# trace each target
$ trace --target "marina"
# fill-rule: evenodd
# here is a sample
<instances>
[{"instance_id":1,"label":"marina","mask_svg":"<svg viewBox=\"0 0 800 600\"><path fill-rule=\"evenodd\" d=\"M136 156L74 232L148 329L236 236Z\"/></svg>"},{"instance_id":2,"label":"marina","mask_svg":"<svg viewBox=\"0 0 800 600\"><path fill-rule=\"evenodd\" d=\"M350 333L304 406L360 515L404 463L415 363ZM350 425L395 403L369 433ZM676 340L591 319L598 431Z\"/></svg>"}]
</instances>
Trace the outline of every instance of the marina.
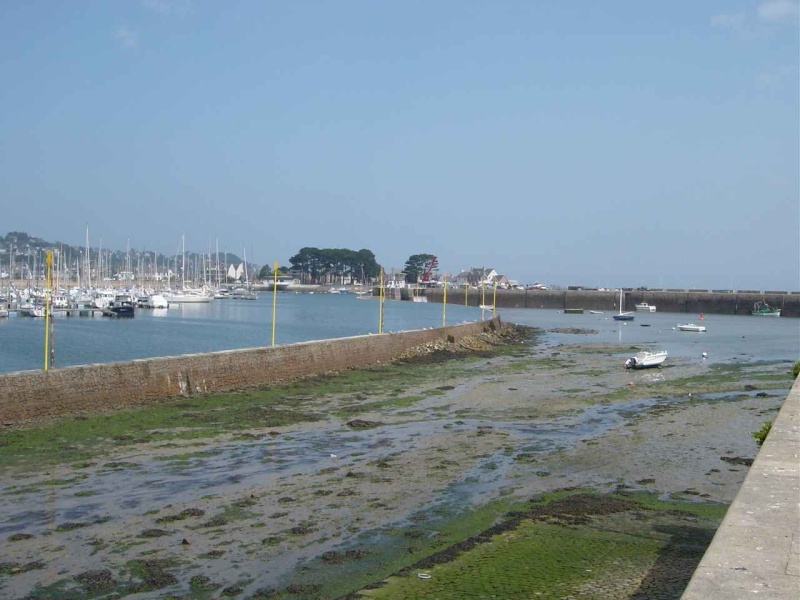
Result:
<instances>
[{"instance_id":1,"label":"marina","mask_svg":"<svg viewBox=\"0 0 800 600\"><path fill-rule=\"evenodd\" d=\"M242 302L226 300L207 303L173 305L168 309L137 309L134 319L103 319L103 309L54 309L53 326L54 367L99 363L267 346L271 343L273 293L261 292L257 300ZM644 327L617 321L600 312L577 315L549 309L518 309L498 307L496 311L503 321L536 327L546 331L567 327L579 327L596 332L590 336L592 341L625 344L657 344L674 356L697 356L708 350L710 362L723 357L741 359L739 354L759 356L764 360L796 357L798 345L797 321L793 319L758 319L747 316L705 315L703 322L708 327L703 336L687 336L677 329L677 315L659 312L639 315ZM275 341L276 345L377 333L381 302L359 302L356 294L305 294L279 293L276 299ZM41 368L45 329L43 319L25 318L13 314L10 318L0 320L0 373ZM442 326L442 304L399 301L385 301L384 331L390 332ZM488 318L493 313L479 307L447 304L446 321L448 325ZM551 332L545 337L558 340L563 336Z\"/></svg>"}]
</instances>

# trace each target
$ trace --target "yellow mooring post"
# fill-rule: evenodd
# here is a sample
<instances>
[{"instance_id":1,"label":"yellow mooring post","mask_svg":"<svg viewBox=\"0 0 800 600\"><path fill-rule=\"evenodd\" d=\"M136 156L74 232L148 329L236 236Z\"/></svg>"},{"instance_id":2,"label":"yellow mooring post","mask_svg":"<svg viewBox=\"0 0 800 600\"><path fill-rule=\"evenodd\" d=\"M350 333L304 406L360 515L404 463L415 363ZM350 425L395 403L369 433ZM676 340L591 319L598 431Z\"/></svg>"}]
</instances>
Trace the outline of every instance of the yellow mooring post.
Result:
<instances>
[{"instance_id":1,"label":"yellow mooring post","mask_svg":"<svg viewBox=\"0 0 800 600\"><path fill-rule=\"evenodd\" d=\"M49 367L50 355L51 304L51 291L52 267L53 257L51 251L46 251L45 258L45 289L44 320L45 324L44 347L44 370L47 371Z\"/></svg>"},{"instance_id":2,"label":"yellow mooring post","mask_svg":"<svg viewBox=\"0 0 800 600\"><path fill-rule=\"evenodd\" d=\"M496 305L497 287L497 283L495 280L494 285L493 294L492 315L496 315Z\"/></svg>"},{"instance_id":3,"label":"yellow mooring post","mask_svg":"<svg viewBox=\"0 0 800 600\"><path fill-rule=\"evenodd\" d=\"M443 292L443 299L442 303L443 307L442 314L442 327L444 328L446 325L446 315L447 293L447 281L446 276L443 276L443 285L444 283Z\"/></svg>"},{"instance_id":4,"label":"yellow mooring post","mask_svg":"<svg viewBox=\"0 0 800 600\"><path fill-rule=\"evenodd\" d=\"M379 282L379 314L378 333L381 334L383 333L383 325L384 295L384 272L381 267Z\"/></svg>"},{"instance_id":5,"label":"yellow mooring post","mask_svg":"<svg viewBox=\"0 0 800 600\"><path fill-rule=\"evenodd\" d=\"M465 307L468 306L468 292L469 284L467 281L465 284L465 298L464 303Z\"/></svg>"},{"instance_id":6,"label":"yellow mooring post","mask_svg":"<svg viewBox=\"0 0 800 600\"><path fill-rule=\"evenodd\" d=\"M277 288L278 263L276 260L274 263L274 274L273 295L272 318L272 326L271 345L275 346L276 314Z\"/></svg>"}]
</instances>

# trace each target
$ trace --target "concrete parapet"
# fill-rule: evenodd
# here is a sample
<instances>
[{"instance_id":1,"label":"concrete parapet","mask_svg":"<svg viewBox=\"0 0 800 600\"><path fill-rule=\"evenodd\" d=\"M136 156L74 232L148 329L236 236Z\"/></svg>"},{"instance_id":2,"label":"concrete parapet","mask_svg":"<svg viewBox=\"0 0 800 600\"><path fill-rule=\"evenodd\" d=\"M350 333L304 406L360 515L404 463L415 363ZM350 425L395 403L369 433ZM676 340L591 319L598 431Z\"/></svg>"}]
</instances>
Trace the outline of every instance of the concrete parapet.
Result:
<instances>
[{"instance_id":1,"label":"concrete parapet","mask_svg":"<svg viewBox=\"0 0 800 600\"><path fill-rule=\"evenodd\" d=\"M275 346L137 360L116 363L84 365L40 371L24 371L0 375L0 422L6 423L36 418L71 414L114 407L131 406L169 398L255 387L297 378L374 364L393 359L415 346L445 339L456 340L501 326L499 316L489 320L441 328L362 336Z\"/></svg>"},{"instance_id":2,"label":"concrete parapet","mask_svg":"<svg viewBox=\"0 0 800 600\"><path fill-rule=\"evenodd\" d=\"M772 600L797 600L800 596L800 378L797 378L788 396L742 485L684 593L681 600L734 600L757 597Z\"/></svg>"}]
</instances>

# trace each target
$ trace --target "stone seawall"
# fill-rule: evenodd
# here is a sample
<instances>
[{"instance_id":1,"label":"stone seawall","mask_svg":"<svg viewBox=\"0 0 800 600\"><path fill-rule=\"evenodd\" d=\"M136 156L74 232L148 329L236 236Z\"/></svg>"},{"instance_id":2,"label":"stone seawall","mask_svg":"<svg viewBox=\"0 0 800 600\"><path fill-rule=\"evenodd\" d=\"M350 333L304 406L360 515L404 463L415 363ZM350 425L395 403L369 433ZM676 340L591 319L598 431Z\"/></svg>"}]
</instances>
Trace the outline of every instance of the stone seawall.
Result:
<instances>
[{"instance_id":1,"label":"stone seawall","mask_svg":"<svg viewBox=\"0 0 800 600\"><path fill-rule=\"evenodd\" d=\"M142 404L171 397L180 397L260 386L296 378L369 365L395 358L412 347L446 338L455 340L501 326L499 316L491 320L447 327L377 335L360 336L277 346L137 360L117 363L84 365L41 371L25 371L0 375L0 422L6 423L30 419Z\"/></svg>"},{"instance_id":2,"label":"stone seawall","mask_svg":"<svg viewBox=\"0 0 800 600\"><path fill-rule=\"evenodd\" d=\"M800 317L800 292L723 292L688 290L631 291L624 291L624 310L635 310L635 304L643 301L656 306L659 312L694 313L741 315L749 315L756 301L765 301L771 306L782 309L781 317ZM553 309L582 308L588 310L619 311L619 291L567 290L497 290L496 301L498 308L542 308ZM493 293L488 289L483 299L479 290L470 289L467 294L467 305L493 304ZM465 304L465 294L463 289L447 291L447 304ZM424 294L432 302L442 302L442 291L438 289L424 289Z\"/></svg>"}]
</instances>

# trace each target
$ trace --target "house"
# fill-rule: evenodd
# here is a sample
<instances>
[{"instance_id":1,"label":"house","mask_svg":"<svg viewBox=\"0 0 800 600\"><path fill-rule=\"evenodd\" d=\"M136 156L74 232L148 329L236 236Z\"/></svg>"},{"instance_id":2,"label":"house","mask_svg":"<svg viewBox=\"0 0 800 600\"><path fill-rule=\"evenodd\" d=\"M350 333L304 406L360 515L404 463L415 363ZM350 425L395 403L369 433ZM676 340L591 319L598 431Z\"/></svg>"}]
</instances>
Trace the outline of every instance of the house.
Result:
<instances>
[{"instance_id":1,"label":"house","mask_svg":"<svg viewBox=\"0 0 800 600\"><path fill-rule=\"evenodd\" d=\"M493 287L495 278L499 275L494 269L482 267L480 268L472 268L468 270L461 271L455 278L455 282L459 285L469 285L473 287Z\"/></svg>"}]
</instances>

